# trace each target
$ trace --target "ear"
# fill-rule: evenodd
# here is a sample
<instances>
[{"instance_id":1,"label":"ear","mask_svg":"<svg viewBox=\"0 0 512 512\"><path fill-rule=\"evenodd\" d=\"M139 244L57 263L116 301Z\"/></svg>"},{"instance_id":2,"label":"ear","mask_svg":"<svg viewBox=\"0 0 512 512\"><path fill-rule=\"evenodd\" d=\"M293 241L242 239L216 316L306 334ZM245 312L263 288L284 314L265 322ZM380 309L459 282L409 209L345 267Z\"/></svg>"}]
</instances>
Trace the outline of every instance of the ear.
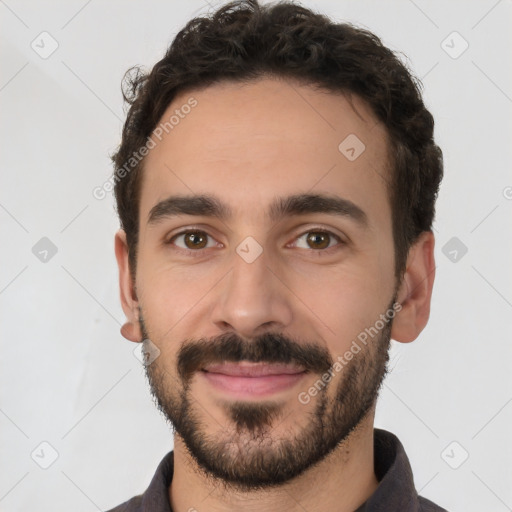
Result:
<instances>
[{"instance_id":1,"label":"ear","mask_svg":"<svg viewBox=\"0 0 512 512\"><path fill-rule=\"evenodd\" d=\"M122 326L121 331L122 336L132 342L139 342L143 339L139 321L139 304L135 289L135 284L132 280L130 272L128 254L128 248L126 240L126 233L121 229L115 234L115 253L119 270L119 281L121 305L128 321Z\"/></svg>"},{"instance_id":2,"label":"ear","mask_svg":"<svg viewBox=\"0 0 512 512\"><path fill-rule=\"evenodd\" d=\"M429 319L431 298L435 274L434 246L435 242L434 235L430 230L421 234L415 244L410 248L406 266L406 270L397 294L397 301L403 306L393 321L391 338L397 341L405 343L414 341L425 327Z\"/></svg>"}]
</instances>

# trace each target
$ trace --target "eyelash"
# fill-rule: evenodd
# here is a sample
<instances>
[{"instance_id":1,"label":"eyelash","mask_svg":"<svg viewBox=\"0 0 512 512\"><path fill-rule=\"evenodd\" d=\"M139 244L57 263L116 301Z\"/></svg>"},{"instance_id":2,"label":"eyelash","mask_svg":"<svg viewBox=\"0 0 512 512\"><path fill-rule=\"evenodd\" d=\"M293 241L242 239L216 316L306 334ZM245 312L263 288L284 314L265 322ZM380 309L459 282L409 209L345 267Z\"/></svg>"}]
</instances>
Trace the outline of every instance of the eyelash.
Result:
<instances>
[{"instance_id":1,"label":"eyelash","mask_svg":"<svg viewBox=\"0 0 512 512\"><path fill-rule=\"evenodd\" d=\"M330 231L322 228L310 228L309 230L297 236L295 239L301 238L305 235L312 233L319 233L326 234L334 238L339 242L337 245L323 249L309 249L310 252L317 253L320 257L321 253L330 254L333 249L338 249L345 244L341 237ZM189 233L197 233L206 235L207 237L214 238L206 232L202 230L189 228L173 235L165 244L168 245L174 245L173 242L176 238ZM205 249L190 250L177 247L183 254L195 257L200 257Z\"/></svg>"}]
</instances>

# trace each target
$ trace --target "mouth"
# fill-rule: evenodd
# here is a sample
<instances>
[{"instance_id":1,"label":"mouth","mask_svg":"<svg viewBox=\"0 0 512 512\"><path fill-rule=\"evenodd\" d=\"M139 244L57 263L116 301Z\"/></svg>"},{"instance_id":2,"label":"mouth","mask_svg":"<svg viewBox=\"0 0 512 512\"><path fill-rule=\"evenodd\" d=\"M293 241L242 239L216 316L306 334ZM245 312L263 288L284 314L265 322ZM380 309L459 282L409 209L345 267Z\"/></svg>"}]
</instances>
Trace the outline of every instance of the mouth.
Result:
<instances>
[{"instance_id":1,"label":"mouth","mask_svg":"<svg viewBox=\"0 0 512 512\"><path fill-rule=\"evenodd\" d=\"M219 364L214 364L206 366L202 371L230 376L245 377L262 377L272 375L291 375L305 372L303 367L280 364L256 363L243 361L235 363L227 362Z\"/></svg>"},{"instance_id":2,"label":"mouth","mask_svg":"<svg viewBox=\"0 0 512 512\"><path fill-rule=\"evenodd\" d=\"M225 363L209 365L202 369L201 373L210 385L217 390L237 398L260 397L273 394L287 390L295 385L308 373L304 368L293 365L243 362L236 363Z\"/></svg>"}]
</instances>

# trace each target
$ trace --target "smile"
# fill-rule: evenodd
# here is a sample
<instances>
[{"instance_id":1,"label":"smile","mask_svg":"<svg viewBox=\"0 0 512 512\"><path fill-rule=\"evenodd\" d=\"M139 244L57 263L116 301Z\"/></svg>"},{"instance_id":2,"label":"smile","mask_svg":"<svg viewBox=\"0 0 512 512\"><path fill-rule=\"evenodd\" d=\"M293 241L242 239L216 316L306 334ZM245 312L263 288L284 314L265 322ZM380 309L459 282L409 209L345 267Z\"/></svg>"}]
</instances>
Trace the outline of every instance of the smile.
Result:
<instances>
[{"instance_id":1,"label":"smile","mask_svg":"<svg viewBox=\"0 0 512 512\"><path fill-rule=\"evenodd\" d=\"M286 365L281 365L241 362L243 363L226 363L215 365L210 365L203 369L200 373L213 388L238 398L249 397L260 397L277 393L291 388L301 380L307 372L301 367Z\"/></svg>"}]
</instances>

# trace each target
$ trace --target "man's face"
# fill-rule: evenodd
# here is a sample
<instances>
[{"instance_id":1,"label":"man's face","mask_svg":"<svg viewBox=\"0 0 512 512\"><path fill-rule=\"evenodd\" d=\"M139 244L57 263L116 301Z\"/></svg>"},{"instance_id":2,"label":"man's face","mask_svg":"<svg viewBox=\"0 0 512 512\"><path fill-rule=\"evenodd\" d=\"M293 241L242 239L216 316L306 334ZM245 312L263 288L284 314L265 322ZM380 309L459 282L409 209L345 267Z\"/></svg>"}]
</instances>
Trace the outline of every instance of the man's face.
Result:
<instances>
[{"instance_id":1,"label":"man's face","mask_svg":"<svg viewBox=\"0 0 512 512\"><path fill-rule=\"evenodd\" d=\"M198 102L194 108L180 110L180 120L157 143L146 158L141 194L136 288L144 337L161 351L146 371L159 405L202 471L245 489L280 483L296 476L328 454L360 424L369 418L386 366L391 321L382 326L382 320L396 299L391 213L386 187L387 140L385 131L361 100L353 98L358 115L344 97L277 80L264 79L248 84L221 84L177 96L161 120L165 122L192 97ZM172 196L212 196L225 207L226 217L215 216L210 205L194 216L199 200L188 206L186 212L171 215L166 205L154 206ZM300 208L303 194L346 200L344 212L319 211L321 204L310 197ZM241 363L238 368L262 371L262 363L274 363L274 377L227 376L238 369L221 363ZM372 332L362 344L362 332Z\"/></svg>"}]
</instances>

